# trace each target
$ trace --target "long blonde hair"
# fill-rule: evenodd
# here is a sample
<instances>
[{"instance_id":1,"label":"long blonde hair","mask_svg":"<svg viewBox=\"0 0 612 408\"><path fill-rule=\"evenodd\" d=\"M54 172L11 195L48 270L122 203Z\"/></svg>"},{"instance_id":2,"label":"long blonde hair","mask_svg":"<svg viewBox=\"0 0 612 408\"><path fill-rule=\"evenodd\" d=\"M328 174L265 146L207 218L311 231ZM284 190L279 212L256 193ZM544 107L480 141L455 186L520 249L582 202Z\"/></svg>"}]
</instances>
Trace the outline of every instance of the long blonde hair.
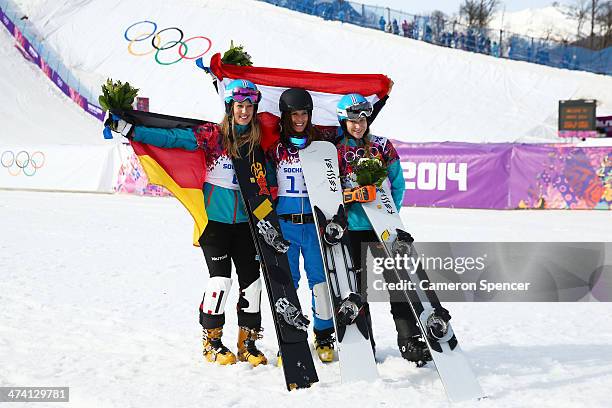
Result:
<instances>
[{"instance_id":1,"label":"long blonde hair","mask_svg":"<svg viewBox=\"0 0 612 408\"><path fill-rule=\"evenodd\" d=\"M240 158L239 148L248 143L248 155L252 154L255 147L260 144L261 136L261 131L256 112L254 111L248 131L236 138L236 130L233 115L233 102L232 107L229 112L225 114L221 124L221 132L223 136L222 144L224 149L231 158Z\"/></svg>"}]
</instances>

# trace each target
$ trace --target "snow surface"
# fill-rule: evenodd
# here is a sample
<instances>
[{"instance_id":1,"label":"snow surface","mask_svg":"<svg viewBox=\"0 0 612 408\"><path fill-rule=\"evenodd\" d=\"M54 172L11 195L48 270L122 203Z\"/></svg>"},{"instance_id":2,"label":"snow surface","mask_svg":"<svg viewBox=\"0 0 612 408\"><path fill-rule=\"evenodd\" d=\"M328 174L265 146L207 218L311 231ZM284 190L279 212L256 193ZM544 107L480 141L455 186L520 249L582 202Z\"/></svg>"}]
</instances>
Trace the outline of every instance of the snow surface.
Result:
<instances>
[{"instance_id":1,"label":"snow surface","mask_svg":"<svg viewBox=\"0 0 612 408\"><path fill-rule=\"evenodd\" d=\"M47 143L60 144L110 144L101 137L101 123L86 113L59 90L38 67L26 61L16 48L14 39L3 26L0 26L0 104L0 121L2 125L0 132L0 144L17 144L21 145Z\"/></svg>"},{"instance_id":2,"label":"snow surface","mask_svg":"<svg viewBox=\"0 0 612 408\"><path fill-rule=\"evenodd\" d=\"M443 388L433 367L419 369L400 358L395 342L395 329L386 304L372 304L381 380L371 383L340 384L338 362L326 365L316 363L320 381L308 390L286 392L281 369L271 365L252 368L244 362L224 368L202 361L197 309L208 277L200 250L191 246L192 220L175 199L111 195L0 191L0 386L70 386L70 404L29 404L33 407L301 407L345 406L356 407L449 407ZM612 387L612 324L610 303L457 303L447 305L453 316L453 326L489 399L453 405L459 407L609 407L609 391ZM541 239L597 241L610 239L608 211L501 211L404 208L401 215L418 240L504 240ZM260 347L271 360L276 352L276 341L267 301L262 301L265 335ZM224 342L234 350L237 330L232 306L238 297L234 286L229 300ZM305 280L298 291L303 305L310 303Z\"/></svg>"},{"instance_id":3,"label":"snow surface","mask_svg":"<svg viewBox=\"0 0 612 408\"><path fill-rule=\"evenodd\" d=\"M171 3L163 0L136 1L76 0L53 2L38 0L17 0L47 45L57 50L73 73L97 94L106 77L126 80L141 89L141 95L151 98L150 110L170 114L217 120L222 116L222 108L208 78L189 61L167 66L159 66L151 55L136 58L128 53L124 32L129 25L142 20L153 20L159 29L176 26L184 30L185 38L202 34L212 40L212 49L205 57L227 49L231 39L245 46L256 65L292 68L327 72L364 73L385 73L396 82L390 100L373 127L374 132L398 140L419 142L434 141L510 142L556 141L558 100L574 98L598 99L600 111L612 111L612 77L557 69L523 62L511 61L440 47L338 22L331 22L253 0L178 0ZM145 52L150 44L146 41L134 44L135 52ZM174 60L176 52L169 50L159 56L164 61ZM248 29L236 29L236 21L248 21ZM148 28L146 24L129 31L133 36ZM193 41L193 52L200 50L203 42ZM50 118L42 115L40 123L48 123ZM176 39L171 30L165 40ZM13 99L18 95L9 87Z\"/></svg>"}]
</instances>

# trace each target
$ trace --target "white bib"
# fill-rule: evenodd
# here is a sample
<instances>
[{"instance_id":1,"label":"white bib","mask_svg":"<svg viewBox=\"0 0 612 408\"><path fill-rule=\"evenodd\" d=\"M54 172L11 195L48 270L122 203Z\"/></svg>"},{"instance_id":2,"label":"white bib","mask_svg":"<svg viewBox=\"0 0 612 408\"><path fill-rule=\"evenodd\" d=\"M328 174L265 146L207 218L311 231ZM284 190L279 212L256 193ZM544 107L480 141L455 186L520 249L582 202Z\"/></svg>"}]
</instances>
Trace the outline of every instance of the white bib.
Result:
<instances>
[{"instance_id":1,"label":"white bib","mask_svg":"<svg viewBox=\"0 0 612 408\"><path fill-rule=\"evenodd\" d=\"M206 182L229 189L236 190L240 190L231 159L227 156L223 155L218 158L216 163L212 169L208 171Z\"/></svg>"},{"instance_id":2,"label":"white bib","mask_svg":"<svg viewBox=\"0 0 612 408\"><path fill-rule=\"evenodd\" d=\"M296 161L291 163L287 162L281 162L277 170L278 196L294 197L307 197L308 195L304 179L300 162Z\"/></svg>"}]
</instances>

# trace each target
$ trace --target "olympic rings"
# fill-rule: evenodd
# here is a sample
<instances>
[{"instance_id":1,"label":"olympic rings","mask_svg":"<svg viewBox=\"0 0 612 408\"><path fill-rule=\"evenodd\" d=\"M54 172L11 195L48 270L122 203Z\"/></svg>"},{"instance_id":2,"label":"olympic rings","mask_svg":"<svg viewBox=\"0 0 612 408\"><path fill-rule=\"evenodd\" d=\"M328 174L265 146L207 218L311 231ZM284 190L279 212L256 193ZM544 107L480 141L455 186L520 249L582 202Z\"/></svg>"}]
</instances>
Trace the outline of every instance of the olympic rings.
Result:
<instances>
[{"instance_id":1,"label":"olympic rings","mask_svg":"<svg viewBox=\"0 0 612 408\"><path fill-rule=\"evenodd\" d=\"M191 60L196 59L202 56L208 52L212 46L212 44L211 40L206 37L202 36L196 36L189 38L182 42L181 46L180 46L178 51L180 56L185 59L189 59ZM198 55L192 57L188 57L185 55L187 50L186 44L185 47L185 53L184 55L181 51L183 47L183 44L185 44L189 41L194 39L198 39L199 38L203 39L207 41L208 41L208 47L205 51Z\"/></svg>"},{"instance_id":2,"label":"olympic rings","mask_svg":"<svg viewBox=\"0 0 612 408\"><path fill-rule=\"evenodd\" d=\"M183 31L178 28L174 27L171 27L160 30L157 34L158 37L162 32L173 29L178 31L180 33L180 37L174 44L169 47L164 47L163 45L160 49L155 45L153 39L151 42L152 46L157 49L160 50L165 50L173 47L178 43L180 43L184 36Z\"/></svg>"},{"instance_id":3,"label":"olympic rings","mask_svg":"<svg viewBox=\"0 0 612 408\"><path fill-rule=\"evenodd\" d=\"M344 158L346 162L350 163L358 159L365 157L365 148L361 147L354 151L350 150L346 151L344 155ZM370 157L379 157L379 149L375 146L369 146L369 153Z\"/></svg>"},{"instance_id":4,"label":"olympic rings","mask_svg":"<svg viewBox=\"0 0 612 408\"><path fill-rule=\"evenodd\" d=\"M194 60L201 57L210 51L212 47L212 42L208 37L202 36L193 36L183 41L184 33L179 27L168 27L161 30L157 31L158 26L154 21L144 20L132 24L124 31L124 38L129 42L128 47L128 51L131 55L139 57L154 53L154 58L157 63L161 65L171 65L179 62L183 59ZM187 55L189 48L186 43L197 39L201 39L209 43L205 50L196 55L192 56ZM179 44L178 51L179 58L177 60L166 62L161 61L159 57L159 52L171 49L177 46ZM134 51L134 43L144 41L150 38L152 50L142 51ZM178 40L170 40L163 42L161 34L172 29L180 34ZM152 32L150 29L134 37L130 32L135 26L144 25L152 25Z\"/></svg>"},{"instance_id":5,"label":"olympic rings","mask_svg":"<svg viewBox=\"0 0 612 408\"><path fill-rule=\"evenodd\" d=\"M161 62L158 57L160 51L169 48L165 48L161 47L163 48L159 48L155 54L155 59L158 64L163 65L171 65L181 61L184 58L180 57L176 60L171 62ZM163 45L164 46L169 43L174 43L170 48L174 46L178 43L181 43L181 46L185 46L186 51L188 49L185 43L181 41L170 41Z\"/></svg>"},{"instance_id":6,"label":"olympic rings","mask_svg":"<svg viewBox=\"0 0 612 408\"><path fill-rule=\"evenodd\" d=\"M22 150L16 154L12 151L8 150L3 152L0 158L0 163L8 172L10 176L19 176L22 171L25 176L33 176L37 170L44 166L46 159L44 153L40 151L36 151L30 155L27 151Z\"/></svg>"},{"instance_id":7,"label":"olympic rings","mask_svg":"<svg viewBox=\"0 0 612 408\"><path fill-rule=\"evenodd\" d=\"M124 38L128 41L134 41L129 39L127 34L130 29L135 26L139 24L146 23L152 24L154 26L153 31L144 38L135 40L138 41L144 41L155 33L157 29L157 24L151 21L146 20L142 20L144 21L137 22L131 25L125 30L124 34Z\"/></svg>"},{"instance_id":8,"label":"olympic rings","mask_svg":"<svg viewBox=\"0 0 612 408\"><path fill-rule=\"evenodd\" d=\"M148 37L151 36L145 33L146 34L142 34L134 39L130 41L130 42L128 46L128 52L133 55L136 56L144 56L152 53L155 52L155 48L156 49L160 50L156 47L153 49L147 52L143 53L135 53L132 49L132 47L133 43L137 41L142 41L138 39L143 36L147 37L142 39L150 38ZM153 40L157 39L158 45L161 43L161 39L157 34L153 39Z\"/></svg>"}]
</instances>

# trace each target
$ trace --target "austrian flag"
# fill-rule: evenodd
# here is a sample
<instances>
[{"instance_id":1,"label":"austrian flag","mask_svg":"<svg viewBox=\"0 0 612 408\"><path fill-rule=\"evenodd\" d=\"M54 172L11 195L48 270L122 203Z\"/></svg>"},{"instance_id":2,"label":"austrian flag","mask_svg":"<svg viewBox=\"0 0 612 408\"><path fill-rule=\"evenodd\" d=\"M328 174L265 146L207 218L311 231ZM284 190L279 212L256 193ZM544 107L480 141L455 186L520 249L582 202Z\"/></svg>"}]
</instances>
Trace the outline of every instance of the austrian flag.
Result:
<instances>
[{"instance_id":1,"label":"austrian flag","mask_svg":"<svg viewBox=\"0 0 612 408\"><path fill-rule=\"evenodd\" d=\"M351 93L358 93L364 96L373 104L385 96L388 92L391 80L383 74L346 74L324 73L287 69L260 67L249 67L230 65L222 63L220 54L215 54L210 60L210 70L223 86L218 86L220 97L223 103L224 86L234 79L247 79L255 84L263 95L258 107L258 114L264 134L264 148L271 143L270 138L274 138L280 116L278 101L283 91L289 88L302 88L308 90L313 99L314 107L312 120L314 125L323 126L339 126L336 111L336 106L342 96Z\"/></svg>"}]
</instances>

